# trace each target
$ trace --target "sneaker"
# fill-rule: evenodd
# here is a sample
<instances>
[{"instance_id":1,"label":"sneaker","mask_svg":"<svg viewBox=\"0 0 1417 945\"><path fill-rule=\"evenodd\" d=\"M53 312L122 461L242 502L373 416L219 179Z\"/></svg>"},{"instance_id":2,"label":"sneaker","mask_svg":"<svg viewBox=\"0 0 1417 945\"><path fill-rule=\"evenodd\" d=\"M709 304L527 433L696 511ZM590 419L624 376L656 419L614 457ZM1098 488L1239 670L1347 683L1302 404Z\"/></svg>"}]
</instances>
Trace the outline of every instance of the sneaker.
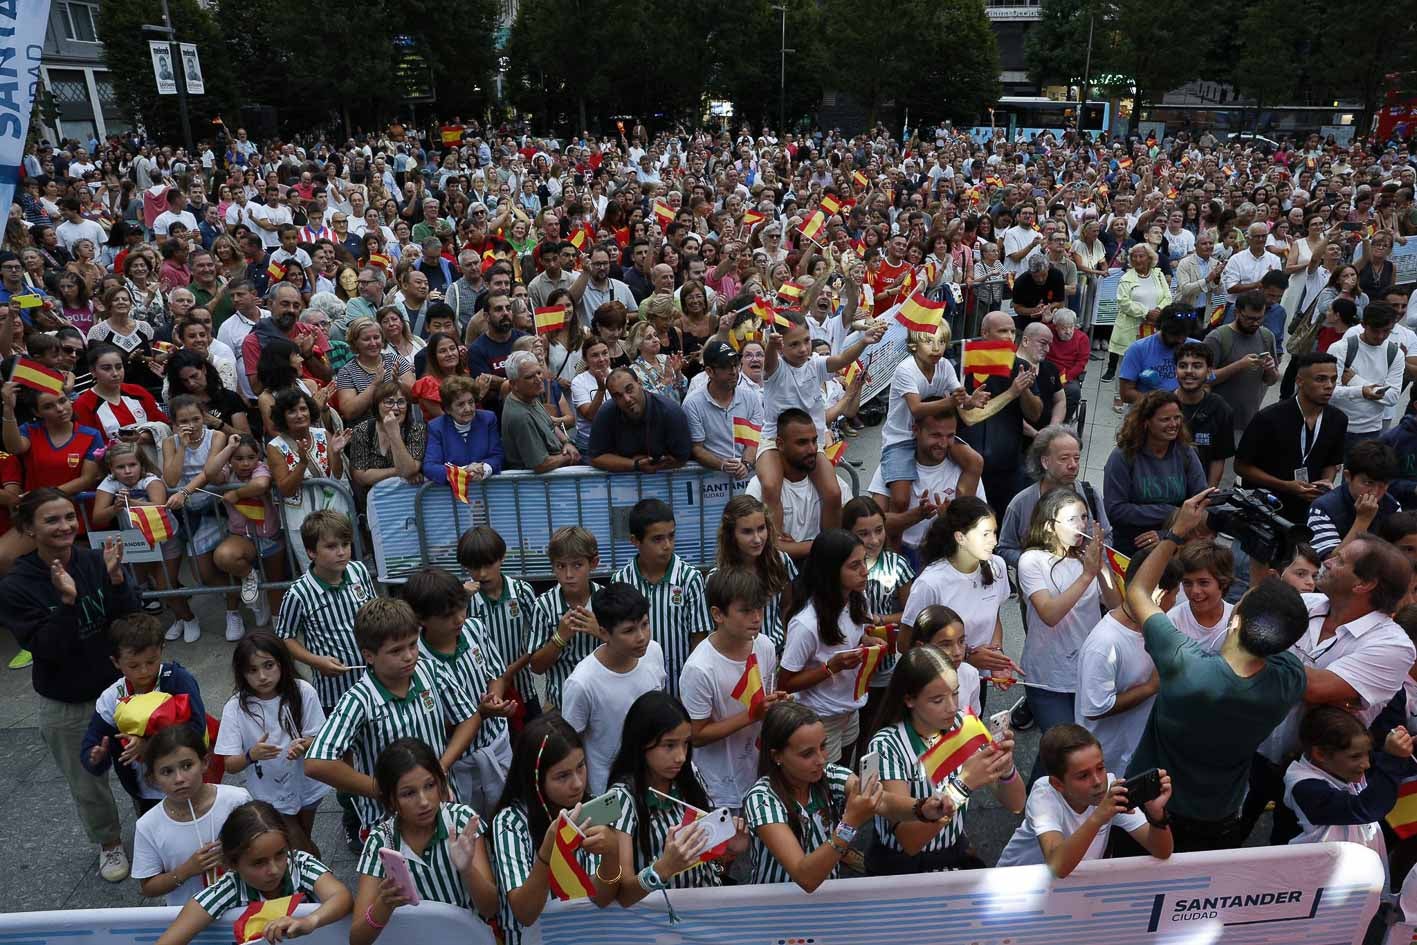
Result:
<instances>
[{"instance_id":1,"label":"sneaker","mask_svg":"<svg viewBox=\"0 0 1417 945\"><path fill-rule=\"evenodd\" d=\"M240 612L227 610L225 616L225 639L229 642L235 642L241 640L245 634L245 627Z\"/></svg>"},{"instance_id":2,"label":"sneaker","mask_svg":"<svg viewBox=\"0 0 1417 945\"><path fill-rule=\"evenodd\" d=\"M165 640L170 642L175 641L183 635L183 621L175 620L167 629L164 635Z\"/></svg>"},{"instance_id":3,"label":"sneaker","mask_svg":"<svg viewBox=\"0 0 1417 945\"><path fill-rule=\"evenodd\" d=\"M182 637L184 642L189 644L194 643L201 637L201 630L199 622L195 619L180 621L182 625Z\"/></svg>"},{"instance_id":4,"label":"sneaker","mask_svg":"<svg viewBox=\"0 0 1417 945\"><path fill-rule=\"evenodd\" d=\"M121 845L108 849L101 848L99 856L99 873L104 880L113 883L120 882L128 878L130 871L129 862Z\"/></svg>"},{"instance_id":5,"label":"sneaker","mask_svg":"<svg viewBox=\"0 0 1417 945\"><path fill-rule=\"evenodd\" d=\"M1035 721L1032 713L1027 703L1023 702L1012 710L1010 717L1010 726L1015 731L1024 731L1034 727Z\"/></svg>"},{"instance_id":6,"label":"sneaker","mask_svg":"<svg viewBox=\"0 0 1417 945\"><path fill-rule=\"evenodd\" d=\"M843 424L840 431L843 436L848 437L856 437L860 435L860 431L849 424Z\"/></svg>"},{"instance_id":7,"label":"sneaker","mask_svg":"<svg viewBox=\"0 0 1417 945\"><path fill-rule=\"evenodd\" d=\"M12 670L17 670L26 668L32 665L33 661L33 657L31 652L22 648L8 663L8 668Z\"/></svg>"},{"instance_id":8,"label":"sneaker","mask_svg":"<svg viewBox=\"0 0 1417 945\"><path fill-rule=\"evenodd\" d=\"M270 625L272 617L267 594L261 591L249 606L257 626L265 627Z\"/></svg>"},{"instance_id":9,"label":"sneaker","mask_svg":"<svg viewBox=\"0 0 1417 945\"><path fill-rule=\"evenodd\" d=\"M360 836L361 830L357 819L352 822L347 817L342 824L347 848L353 853L363 852L364 843Z\"/></svg>"},{"instance_id":10,"label":"sneaker","mask_svg":"<svg viewBox=\"0 0 1417 945\"><path fill-rule=\"evenodd\" d=\"M1116 368L1108 368L1106 372L1102 375L1101 381L1105 383L1109 383L1115 380L1116 376Z\"/></svg>"},{"instance_id":11,"label":"sneaker","mask_svg":"<svg viewBox=\"0 0 1417 945\"><path fill-rule=\"evenodd\" d=\"M247 605L253 605L260 595L259 579L254 567L242 580L240 587L240 600Z\"/></svg>"},{"instance_id":12,"label":"sneaker","mask_svg":"<svg viewBox=\"0 0 1417 945\"><path fill-rule=\"evenodd\" d=\"M153 614L159 614L164 610L164 605L161 600L153 599L143 600L142 608L146 613Z\"/></svg>"}]
</instances>

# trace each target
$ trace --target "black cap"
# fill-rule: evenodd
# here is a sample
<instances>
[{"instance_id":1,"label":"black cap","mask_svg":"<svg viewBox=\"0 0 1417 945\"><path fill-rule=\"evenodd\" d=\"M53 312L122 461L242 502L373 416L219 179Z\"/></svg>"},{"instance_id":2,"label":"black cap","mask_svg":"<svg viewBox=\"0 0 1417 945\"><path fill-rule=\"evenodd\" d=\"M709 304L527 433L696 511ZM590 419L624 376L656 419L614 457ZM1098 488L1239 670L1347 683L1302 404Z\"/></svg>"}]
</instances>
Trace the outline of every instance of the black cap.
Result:
<instances>
[{"instance_id":1,"label":"black cap","mask_svg":"<svg viewBox=\"0 0 1417 945\"><path fill-rule=\"evenodd\" d=\"M702 354L702 362L706 367L719 368L736 366L740 356L727 342L720 339L713 339L705 344Z\"/></svg>"}]
</instances>

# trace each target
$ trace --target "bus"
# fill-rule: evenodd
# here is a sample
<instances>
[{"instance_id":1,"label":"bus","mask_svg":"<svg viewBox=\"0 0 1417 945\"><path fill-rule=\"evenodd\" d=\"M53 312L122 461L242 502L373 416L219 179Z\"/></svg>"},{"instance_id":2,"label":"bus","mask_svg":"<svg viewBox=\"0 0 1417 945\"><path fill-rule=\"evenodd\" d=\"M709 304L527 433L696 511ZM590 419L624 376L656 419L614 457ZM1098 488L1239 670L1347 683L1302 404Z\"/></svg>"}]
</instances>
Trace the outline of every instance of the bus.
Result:
<instances>
[{"instance_id":1,"label":"bus","mask_svg":"<svg viewBox=\"0 0 1417 945\"><path fill-rule=\"evenodd\" d=\"M1057 101L1043 97L1005 96L1000 98L994 107L992 117L987 113L980 117L980 123L970 128L969 133L977 143L988 142L995 131L1004 133L1009 141L1017 140L1021 134L1025 141L1051 131L1058 138L1066 131L1076 130L1078 122L1078 101ZM1094 136L1109 129L1111 105L1105 101L1087 101L1083 107L1082 130Z\"/></svg>"}]
</instances>

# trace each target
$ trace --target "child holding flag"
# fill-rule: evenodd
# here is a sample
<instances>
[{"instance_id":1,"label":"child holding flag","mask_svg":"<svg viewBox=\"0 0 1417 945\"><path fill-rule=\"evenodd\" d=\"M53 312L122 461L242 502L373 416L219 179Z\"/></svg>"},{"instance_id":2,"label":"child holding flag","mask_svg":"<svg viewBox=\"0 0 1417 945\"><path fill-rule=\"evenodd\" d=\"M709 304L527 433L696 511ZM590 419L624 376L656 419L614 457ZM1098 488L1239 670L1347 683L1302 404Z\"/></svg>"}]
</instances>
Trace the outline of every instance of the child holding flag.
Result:
<instances>
[{"instance_id":1,"label":"child holding flag","mask_svg":"<svg viewBox=\"0 0 1417 945\"><path fill-rule=\"evenodd\" d=\"M239 945L249 942L276 941L303 936L343 918L350 913L351 899L348 889L323 863L309 853L293 849L280 814L264 801L251 801L232 810L220 830L220 855L229 871L189 901L158 941L159 945L187 945L226 912L234 908L247 907L233 924L233 941ZM293 915L298 904L318 900L320 907L298 918Z\"/></svg>"},{"instance_id":2,"label":"child holding flag","mask_svg":"<svg viewBox=\"0 0 1417 945\"><path fill-rule=\"evenodd\" d=\"M271 623L271 600L280 602L282 591L261 592L259 585L258 559L267 578L273 581L283 581L286 574L285 545L279 538L282 521L277 515L271 493L271 475L259 443L251 434L238 433L229 437L222 448L209 453L205 469L209 484L236 486L223 494L229 534L213 550L213 562L218 570L240 581L240 600L249 606L258 626L265 626ZM243 625L237 596L226 595L226 624L229 635Z\"/></svg>"},{"instance_id":3,"label":"child holding flag","mask_svg":"<svg viewBox=\"0 0 1417 945\"><path fill-rule=\"evenodd\" d=\"M99 696L80 750L80 759L89 772L102 778L113 763L120 782L133 800L139 817L158 804L164 794L148 779L140 761L146 740L169 725L186 724L202 737L206 736L206 715L196 678L178 663L162 661L163 633L160 623L150 615L138 613L119 618L109 626L109 637L113 650L112 662L122 676Z\"/></svg>"},{"instance_id":4,"label":"child holding flag","mask_svg":"<svg viewBox=\"0 0 1417 945\"><path fill-rule=\"evenodd\" d=\"M853 753L859 733L858 710L865 706L870 678L886 652L883 640L864 635L869 619L865 595L868 575L865 546L853 533L833 528L816 536L797 582L778 682L784 692L799 693L798 702L819 714L827 734L826 761L834 763Z\"/></svg>"},{"instance_id":5,"label":"child holding flag","mask_svg":"<svg viewBox=\"0 0 1417 945\"><path fill-rule=\"evenodd\" d=\"M873 840L866 856L867 871L873 875L901 875L985 866L974 853L964 833L963 806L975 791L994 783L1000 803L1015 814L1024 807L1024 785L1014 765L1012 733L994 743L982 722L957 702L958 676L946 654L930 645L911 649L899 662L881 705L879 730L871 741L869 750L879 754L883 794L878 808Z\"/></svg>"}]
</instances>

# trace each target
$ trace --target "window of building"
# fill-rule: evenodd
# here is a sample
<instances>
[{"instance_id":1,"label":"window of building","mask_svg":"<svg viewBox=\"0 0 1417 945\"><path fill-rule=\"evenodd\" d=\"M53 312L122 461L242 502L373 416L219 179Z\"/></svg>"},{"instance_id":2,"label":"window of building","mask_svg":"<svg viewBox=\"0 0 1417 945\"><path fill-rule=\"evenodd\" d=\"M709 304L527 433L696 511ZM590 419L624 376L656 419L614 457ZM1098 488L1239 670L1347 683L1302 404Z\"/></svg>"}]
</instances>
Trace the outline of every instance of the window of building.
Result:
<instances>
[{"instance_id":1,"label":"window of building","mask_svg":"<svg viewBox=\"0 0 1417 945\"><path fill-rule=\"evenodd\" d=\"M75 42L98 43L96 24L96 7L92 4L76 2L65 2L60 4L66 39Z\"/></svg>"}]
</instances>

